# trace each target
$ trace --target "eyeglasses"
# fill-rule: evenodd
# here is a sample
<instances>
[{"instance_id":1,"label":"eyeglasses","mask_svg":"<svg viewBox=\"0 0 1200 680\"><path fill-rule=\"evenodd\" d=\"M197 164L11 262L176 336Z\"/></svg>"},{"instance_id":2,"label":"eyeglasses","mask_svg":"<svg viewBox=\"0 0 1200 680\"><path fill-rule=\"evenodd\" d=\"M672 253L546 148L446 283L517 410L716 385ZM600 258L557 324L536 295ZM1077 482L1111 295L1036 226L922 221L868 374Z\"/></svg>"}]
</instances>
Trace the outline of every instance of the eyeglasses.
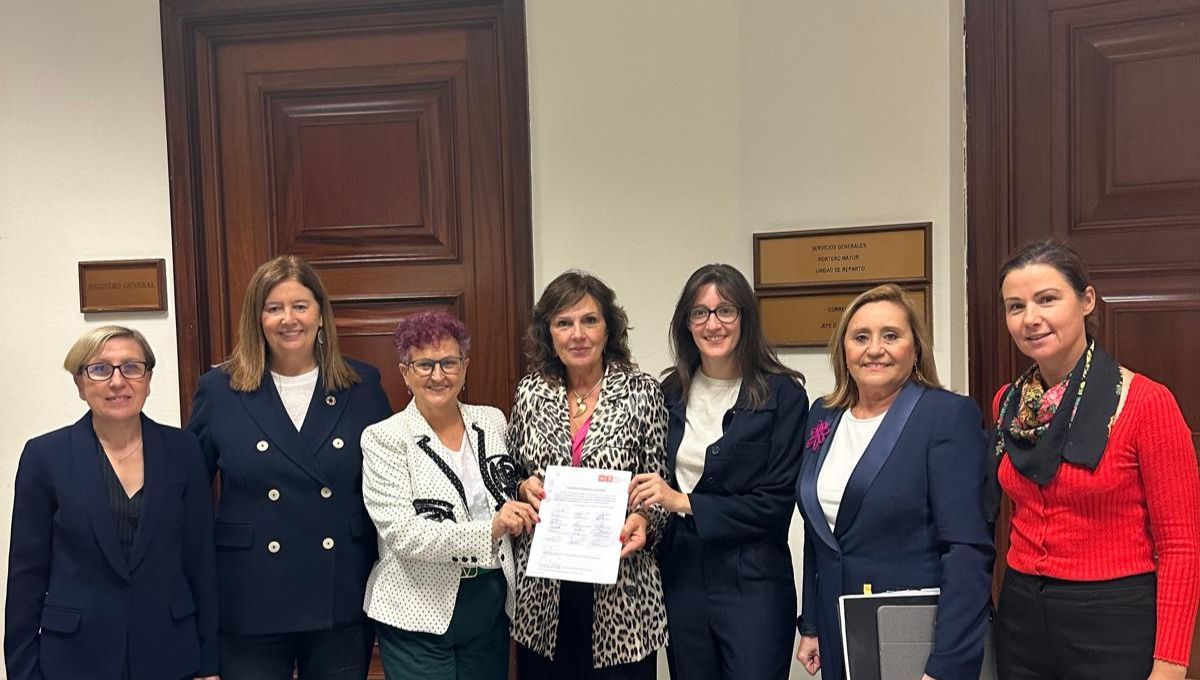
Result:
<instances>
[{"instance_id":1,"label":"eyeglasses","mask_svg":"<svg viewBox=\"0 0 1200 680\"><path fill-rule=\"evenodd\" d=\"M714 309L701 306L696 306L691 308L688 313L688 319L690 324L694 326L699 326L707 323L711 315L715 314L718 320L722 323L731 323L737 320L740 315L740 309L736 305L728 304L722 304Z\"/></svg>"},{"instance_id":2,"label":"eyeglasses","mask_svg":"<svg viewBox=\"0 0 1200 680\"><path fill-rule=\"evenodd\" d=\"M406 365L419 376L423 377L427 377L433 374L435 367L440 367L443 374L448 375L457 375L461 370L464 362L464 358L459 356L449 356L437 360L427 359L420 359L409 363Z\"/></svg>"},{"instance_id":3,"label":"eyeglasses","mask_svg":"<svg viewBox=\"0 0 1200 680\"><path fill-rule=\"evenodd\" d=\"M85 365L80 372L92 381L106 381L111 379L115 372L119 371L122 377L127 380L138 380L144 378L150 369L145 361L128 361L120 364L94 363Z\"/></svg>"}]
</instances>

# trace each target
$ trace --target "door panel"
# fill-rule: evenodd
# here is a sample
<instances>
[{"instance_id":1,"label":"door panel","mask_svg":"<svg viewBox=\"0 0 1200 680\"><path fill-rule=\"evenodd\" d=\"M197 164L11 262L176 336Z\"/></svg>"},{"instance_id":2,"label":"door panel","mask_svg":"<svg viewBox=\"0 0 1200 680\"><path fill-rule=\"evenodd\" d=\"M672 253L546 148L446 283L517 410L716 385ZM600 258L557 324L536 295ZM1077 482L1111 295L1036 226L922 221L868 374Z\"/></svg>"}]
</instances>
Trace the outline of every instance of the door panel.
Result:
<instances>
[{"instance_id":1,"label":"door panel","mask_svg":"<svg viewBox=\"0 0 1200 680\"><path fill-rule=\"evenodd\" d=\"M1195 0L986 0L967 3L969 268L971 391L988 414L994 392L1029 363L1014 350L1002 321L996 270L1009 252L1030 241L1050 235L1069 240L1090 267L1100 298L1098 339L1123 364L1167 385L1174 393L1200 449L1200 358L1193 347L1200 328L1200 3ZM998 566L1002 569L1008 534L1006 524L997 532ZM1200 652L1194 651L1189 677L1200 677Z\"/></svg>"}]
</instances>

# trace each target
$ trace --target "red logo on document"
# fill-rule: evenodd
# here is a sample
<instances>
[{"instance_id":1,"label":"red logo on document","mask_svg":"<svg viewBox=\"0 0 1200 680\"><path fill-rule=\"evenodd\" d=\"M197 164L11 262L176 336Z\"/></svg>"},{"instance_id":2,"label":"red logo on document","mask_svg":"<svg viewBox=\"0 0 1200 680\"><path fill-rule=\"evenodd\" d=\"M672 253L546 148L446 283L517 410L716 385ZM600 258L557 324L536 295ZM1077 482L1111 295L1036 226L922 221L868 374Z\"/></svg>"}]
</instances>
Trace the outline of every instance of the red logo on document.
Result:
<instances>
[{"instance_id":1,"label":"red logo on document","mask_svg":"<svg viewBox=\"0 0 1200 680\"><path fill-rule=\"evenodd\" d=\"M598 477L598 481L608 483L610 483L614 480L613 475L609 474L599 474Z\"/></svg>"}]
</instances>

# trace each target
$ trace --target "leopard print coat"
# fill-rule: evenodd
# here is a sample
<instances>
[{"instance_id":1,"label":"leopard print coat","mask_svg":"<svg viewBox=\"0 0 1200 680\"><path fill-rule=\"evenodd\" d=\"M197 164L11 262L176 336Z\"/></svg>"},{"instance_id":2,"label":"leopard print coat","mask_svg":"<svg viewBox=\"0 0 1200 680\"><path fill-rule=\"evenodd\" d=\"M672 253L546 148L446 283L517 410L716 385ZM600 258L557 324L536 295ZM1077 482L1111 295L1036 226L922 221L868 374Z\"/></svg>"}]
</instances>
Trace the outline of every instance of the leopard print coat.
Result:
<instances>
[{"instance_id":1,"label":"leopard print coat","mask_svg":"<svg viewBox=\"0 0 1200 680\"><path fill-rule=\"evenodd\" d=\"M599 668L638 661L667 644L666 615L659 567L651 549L667 518L660 508L650 512L650 541L646 548L622 560L615 585L594 585L593 666ZM665 474L665 438L667 413L659 384L648 373L607 369L582 452L582 465L588 467ZM518 385L507 437L508 450L529 473L543 478L548 465L571 465L569 416L564 385L553 386L537 375L527 375ZM557 645L559 581L525 576L529 553L529 540L517 541L516 609L512 625L512 636L527 648L552 659Z\"/></svg>"}]
</instances>

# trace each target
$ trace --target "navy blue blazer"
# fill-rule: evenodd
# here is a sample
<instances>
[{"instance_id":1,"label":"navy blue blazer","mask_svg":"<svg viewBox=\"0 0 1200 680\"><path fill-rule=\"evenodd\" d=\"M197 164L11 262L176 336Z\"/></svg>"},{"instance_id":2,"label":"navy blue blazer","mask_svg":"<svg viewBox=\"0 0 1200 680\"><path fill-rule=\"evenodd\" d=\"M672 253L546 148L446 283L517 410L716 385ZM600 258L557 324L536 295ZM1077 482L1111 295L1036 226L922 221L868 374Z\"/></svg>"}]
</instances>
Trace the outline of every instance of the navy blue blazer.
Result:
<instances>
[{"instance_id":1,"label":"navy blue blazer","mask_svg":"<svg viewBox=\"0 0 1200 680\"><path fill-rule=\"evenodd\" d=\"M824 680L840 680L845 676L836 600L843 594L859 593L870 583L874 592L941 587L934 650L926 665L926 673L938 680L976 680L979 675L990 602L993 543L981 510L986 445L979 408L968 398L909 382L896 399L850 477L831 532L817 497L817 478L845 410L827 410L818 399L809 414L807 439L796 493L805 528L805 565L803 577L801 632L818 635L821 655L821 673Z\"/></svg>"},{"instance_id":2,"label":"navy blue blazer","mask_svg":"<svg viewBox=\"0 0 1200 680\"><path fill-rule=\"evenodd\" d=\"M230 388L228 374L216 367L200 378L187 429L196 434L206 459L210 476L220 472L220 492L215 524L221 631L254 635L320 630L361 620L366 581L377 554L375 529L363 504L361 434L366 427L391 416L391 409L374 366L347 359L363 380L348 389L328 393L319 378L301 430L297 432L268 373L255 392L237 392Z\"/></svg>"},{"instance_id":3,"label":"navy blue blazer","mask_svg":"<svg viewBox=\"0 0 1200 680\"><path fill-rule=\"evenodd\" d=\"M803 428L808 410L808 398L804 388L788 376L769 375L769 394L765 403L756 410L736 406L725 414L722 437L709 447L702 476L689 496L697 533L703 542L740 544L770 540L786 545L794 500L794 483L799 470ZM665 396L669 413L666 446L669 481L676 490L675 461L686 423L686 404L677 390L668 390ZM791 569L790 554L785 552L789 574ZM745 396L743 388L738 404Z\"/></svg>"},{"instance_id":4,"label":"navy blue blazer","mask_svg":"<svg viewBox=\"0 0 1200 680\"><path fill-rule=\"evenodd\" d=\"M217 608L211 494L200 452L192 435L142 417L144 484L139 524L127 561L119 543L98 458L97 443L90 412L74 424L28 441L21 456L16 476L5 612L4 657L9 680L72 678L121 680L127 658L131 680L150 680L212 675L218 673Z\"/></svg>"}]
</instances>

